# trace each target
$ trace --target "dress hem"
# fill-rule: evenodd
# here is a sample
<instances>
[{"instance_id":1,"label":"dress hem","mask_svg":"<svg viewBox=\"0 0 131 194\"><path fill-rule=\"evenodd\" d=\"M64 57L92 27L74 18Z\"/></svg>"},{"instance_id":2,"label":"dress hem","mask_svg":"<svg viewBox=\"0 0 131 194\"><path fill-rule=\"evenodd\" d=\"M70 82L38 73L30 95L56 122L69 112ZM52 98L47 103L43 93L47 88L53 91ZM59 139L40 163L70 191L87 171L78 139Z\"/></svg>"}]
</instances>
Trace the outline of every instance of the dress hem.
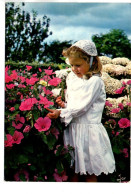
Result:
<instances>
[{"instance_id":1,"label":"dress hem","mask_svg":"<svg viewBox=\"0 0 131 194\"><path fill-rule=\"evenodd\" d=\"M77 172L75 171L76 174L80 173L80 175L87 175L88 172L89 175L95 174L94 175L98 176L102 174L102 173L107 174L105 175L111 174L117 170L114 168L112 170L108 171L102 171L98 173L93 172L91 173L87 171L86 170L86 174L85 172Z\"/></svg>"}]
</instances>

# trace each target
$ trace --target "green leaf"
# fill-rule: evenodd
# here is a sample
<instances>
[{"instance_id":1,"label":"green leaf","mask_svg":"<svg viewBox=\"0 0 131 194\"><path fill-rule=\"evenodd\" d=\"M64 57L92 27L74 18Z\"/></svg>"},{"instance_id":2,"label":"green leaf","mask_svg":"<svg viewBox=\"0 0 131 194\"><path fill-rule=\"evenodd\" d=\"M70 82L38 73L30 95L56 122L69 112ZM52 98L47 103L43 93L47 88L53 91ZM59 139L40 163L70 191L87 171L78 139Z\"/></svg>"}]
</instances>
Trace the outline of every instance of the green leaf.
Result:
<instances>
[{"instance_id":1,"label":"green leaf","mask_svg":"<svg viewBox=\"0 0 131 194\"><path fill-rule=\"evenodd\" d=\"M19 111L17 111L15 112L10 116L15 117L19 112Z\"/></svg>"},{"instance_id":2,"label":"green leaf","mask_svg":"<svg viewBox=\"0 0 131 194\"><path fill-rule=\"evenodd\" d=\"M58 173L61 173L64 169L64 167L61 161L57 161L56 166L56 167L58 171Z\"/></svg>"},{"instance_id":3,"label":"green leaf","mask_svg":"<svg viewBox=\"0 0 131 194\"><path fill-rule=\"evenodd\" d=\"M33 119L31 119L31 128L33 128L34 124Z\"/></svg>"},{"instance_id":4,"label":"green leaf","mask_svg":"<svg viewBox=\"0 0 131 194\"><path fill-rule=\"evenodd\" d=\"M52 149L55 144L57 140L56 140L55 136L54 136L51 134L50 133L47 137L47 144L50 150L51 149Z\"/></svg>"},{"instance_id":5,"label":"green leaf","mask_svg":"<svg viewBox=\"0 0 131 194\"><path fill-rule=\"evenodd\" d=\"M28 156L24 155L19 155L18 158L18 163L21 164L28 163Z\"/></svg>"},{"instance_id":6,"label":"green leaf","mask_svg":"<svg viewBox=\"0 0 131 194\"><path fill-rule=\"evenodd\" d=\"M48 144L47 140L47 136L42 132L41 131L40 135L42 139L42 141L46 144Z\"/></svg>"},{"instance_id":7,"label":"green leaf","mask_svg":"<svg viewBox=\"0 0 131 194\"><path fill-rule=\"evenodd\" d=\"M26 181L25 176L24 174L20 174L19 176L22 181Z\"/></svg>"},{"instance_id":8,"label":"green leaf","mask_svg":"<svg viewBox=\"0 0 131 194\"><path fill-rule=\"evenodd\" d=\"M28 143L25 147L24 145L23 151L24 149L24 152L29 153L33 153L34 152L33 145L29 144Z\"/></svg>"},{"instance_id":9,"label":"green leaf","mask_svg":"<svg viewBox=\"0 0 131 194\"><path fill-rule=\"evenodd\" d=\"M29 166L30 170L35 171L36 169L37 168L33 165L31 165Z\"/></svg>"},{"instance_id":10,"label":"green leaf","mask_svg":"<svg viewBox=\"0 0 131 194\"><path fill-rule=\"evenodd\" d=\"M8 127L7 129L10 135L13 135L15 130L16 129L12 127Z\"/></svg>"},{"instance_id":11,"label":"green leaf","mask_svg":"<svg viewBox=\"0 0 131 194\"><path fill-rule=\"evenodd\" d=\"M37 181L42 181L43 183L44 179L44 178L40 176L37 178Z\"/></svg>"},{"instance_id":12,"label":"green leaf","mask_svg":"<svg viewBox=\"0 0 131 194\"><path fill-rule=\"evenodd\" d=\"M63 148L63 146L59 146L56 153L56 156L59 156Z\"/></svg>"},{"instance_id":13,"label":"green leaf","mask_svg":"<svg viewBox=\"0 0 131 194\"><path fill-rule=\"evenodd\" d=\"M12 113L9 113L10 117L8 118L10 122L11 121L15 119L14 118L18 113L19 115L19 111L15 111L12 115Z\"/></svg>"},{"instance_id":14,"label":"green leaf","mask_svg":"<svg viewBox=\"0 0 131 194\"><path fill-rule=\"evenodd\" d=\"M31 117L32 113L32 111L30 111L26 113L26 117L29 118Z\"/></svg>"},{"instance_id":15,"label":"green leaf","mask_svg":"<svg viewBox=\"0 0 131 194\"><path fill-rule=\"evenodd\" d=\"M120 148L119 149L116 145L114 146L113 147L113 152L117 154L120 154L121 153Z\"/></svg>"},{"instance_id":16,"label":"green leaf","mask_svg":"<svg viewBox=\"0 0 131 194\"><path fill-rule=\"evenodd\" d=\"M41 113L36 110L33 110L32 113L35 121L39 118L40 114Z\"/></svg>"},{"instance_id":17,"label":"green leaf","mask_svg":"<svg viewBox=\"0 0 131 194\"><path fill-rule=\"evenodd\" d=\"M125 166L125 162L121 160L121 161L118 162L118 166L119 166L121 170L124 170L126 165Z\"/></svg>"},{"instance_id":18,"label":"green leaf","mask_svg":"<svg viewBox=\"0 0 131 194\"><path fill-rule=\"evenodd\" d=\"M15 106L15 110L18 110L19 108L19 104L15 104L14 108Z\"/></svg>"},{"instance_id":19,"label":"green leaf","mask_svg":"<svg viewBox=\"0 0 131 194\"><path fill-rule=\"evenodd\" d=\"M7 140L6 133L4 133L4 140Z\"/></svg>"},{"instance_id":20,"label":"green leaf","mask_svg":"<svg viewBox=\"0 0 131 194\"><path fill-rule=\"evenodd\" d=\"M54 148L53 147L57 140L56 140L55 136L51 135L53 134L45 135L44 132L41 132L40 135L43 141L48 147L50 150Z\"/></svg>"}]
</instances>

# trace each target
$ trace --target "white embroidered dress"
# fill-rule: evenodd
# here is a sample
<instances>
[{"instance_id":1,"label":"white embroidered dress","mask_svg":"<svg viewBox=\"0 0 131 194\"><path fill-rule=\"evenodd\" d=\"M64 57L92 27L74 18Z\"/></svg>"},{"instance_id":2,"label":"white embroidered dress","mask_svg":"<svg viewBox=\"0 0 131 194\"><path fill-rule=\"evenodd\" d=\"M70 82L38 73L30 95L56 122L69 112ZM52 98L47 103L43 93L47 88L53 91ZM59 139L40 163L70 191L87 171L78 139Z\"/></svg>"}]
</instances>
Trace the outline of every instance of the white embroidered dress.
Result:
<instances>
[{"instance_id":1,"label":"white embroidered dress","mask_svg":"<svg viewBox=\"0 0 131 194\"><path fill-rule=\"evenodd\" d=\"M62 120L66 124L67 128L64 132L64 141L65 145L70 145L74 147L74 155L72 152L72 166L75 160L75 173L86 174L87 171L90 174L100 175L103 171L105 174L112 173L115 169L115 162L109 138L107 133L104 127L101 122L102 113L105 103L106 97L104 84L102 80L98 75L93 75L88 81L82 78L78 78L73 72L70 72L66 79L67 85L67 103L66 108L62 109L60 116Z\"/></svg>"}]
</instances>

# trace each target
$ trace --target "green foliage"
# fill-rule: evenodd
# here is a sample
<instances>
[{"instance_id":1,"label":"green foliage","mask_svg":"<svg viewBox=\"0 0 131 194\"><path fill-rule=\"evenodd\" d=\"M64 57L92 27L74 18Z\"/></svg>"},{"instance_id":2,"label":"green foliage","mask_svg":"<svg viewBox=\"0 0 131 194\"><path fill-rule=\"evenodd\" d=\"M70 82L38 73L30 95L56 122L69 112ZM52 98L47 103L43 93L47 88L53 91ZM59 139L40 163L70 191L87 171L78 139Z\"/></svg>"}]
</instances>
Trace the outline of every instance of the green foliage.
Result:
<instances>
[{"instance_id":1,"label":"green foliage","mask_svg":"<svg viewBox=\"0 0 131 194\"><path fill-rule=\"evenodd\" d=\"M55 104L55 99L53 95L44 93L43 102L34 104L29 110L24 110L20 109L20 106L23 101L34 98L40 101L40 95L43 91L44 86L40 84L40 79L45 79L47 82L55 76L52 71L50 76L47 74L45 72L46 67L41 68L41 72L39 72L39 67L37 64L37 68L34 66L24 66L22 70L20 69L18 63L14 70L13 61L11 66L6 66L5 73L5 85L6 89L5 94L5 155L4 153L5 158L4 162L5 168L5 181L57 181L57 175L62 179L60 173L66 173L64 169L68 169L70 165L71 157L69 151L71 148L65 148L63 144L63 132L65 127L61 124L59 119L53 121L52 119L49 129L42 131L38 131L35 126L35 124L40 117L45 118L48 112L45 108L43 103L50 102L54 102L54 105L51 105L50 108L57 108L57 104ZM50 91L56 87L52 85L47 85L46 90ZM35 81L37 82L28 84L27 80L32 78L37 80ZM15 137L13 136L16 132L20 135ZM60 145L61 149L58 153L57 151ZM13 87L9 88L7 87L13 85ZM13 140L8 138L9 137L14 138ZM53 175L57 173L56 177ZM10 82L8 78L11 78ZM32 69L27 69L30 67ZM15 125L12 123L15 122ZM20 140L18 143L18 139Z\"/></svg>"},{"instance_id":2,"label":"green foliage","mask_svg":"<svg viewBox=\"0 0 131 194\"><path fill-rule=\"evenodd\" d=\"M118 57L124 57L131 58L130 54L131 52L131 43L124 31L119 29L113 29L108 32L110 33L102 34L98 35L98 34L92 36L92 39L93 41L96 45L98 51L98 55L100 56L102 55L106 55L113 58Z\"/></svg>"},{"instance_id":3,"label":"green foliage","mask_svg":"<svg viewBox=\"0 0 131 194\"><path fill-rule=\"evenodd\" d=\"M73 41L65 41L61 42L57 40L56 40L52 42L48 45L46 42L44 46L45 48L43 54L41 56L41 60L49 63L51 62L56 63L63 63L63 59L65 58L62 57L62 53L63 49L68 48L71 46L72 42Z\"/></svg>"},{"instance_id":4,"label":"green foliage","mask_svg":"<svg viewBox=\"0 0 131 194\"><path fill-rule=\"evenodd\" d=\"M123 127L119 125L120 118L121 119L127 119L130 123L130 105L125 105L124 102L119 103L123 105L123 108L120 109L120 112L115 114L115 116L107 114L108 105L104 107L103 118L102 123L103 123L106 129L110 139L112 148L114 155L116 163L116 171L108 176L108 182L112 181L115 182L127 181L127 183L130 179L130 173L129 175L130 169L130 128L129 126ZM127 83L126 92L121 93L121 96L127 96L127 98L129 98L128 87L129 87ZM107 97L108 99L108 95L107 93ZM118 96L119 98L119 93Z\"/></svg>"},{"instance_id":5,"label":"green foliage","mask_svg":"<svg viewBox=\"0 0 131 194\"><path fill-rule=\"evenodd\" d=\"M44 41L48 36L52 34L52 32L49 32L49 27L50 19L46 17L48 16L43 16L42 21L41 20L37 20L37 13L33 10L32 15L29 13L21 10L21 8L13 3L5 3L6 7L5 14L6 15L5 28L5 56L6 62L9 58L10 60L19 61L26 61L30 62L34 61L38 59L40 54L43 53L43 49ZM24 3L22 3L22 6L24 6Z\"/></svg>"},{"instance_id":6,"label":"green foliage","mask_svg":"<svg viewBox=\"0 0 131 194\"><path fill-rule=\"evenodd\" d=\"M10 60L6 61L5 64L6 66L10 66L10 68L11 70L20 69L24 71L27 65L30 66L34 67L30 70L31 72L32 73L36 73L36 71L39 77L41 74L38 69L41 68L41 69L45 68L43 69L48 69L50 67L55 71L57 70L64 69L70 66L64 63L59 64L57 63L42 63L38 62L34 61L36 62L32 62L24 61L26 62L20 61L17 62Z\"/></svg>"},{"instance_id":7,"label":"green foliage","mask_svg":"<svg viewBox=\"0 0 131 194\"><path fill-rule=\"evenodd\" d=\"M40 85L38 81L33 85L30 85L25 82L23 83L26 87L24 88L18 87L22 80L17 77L9 82L5 79L8 82L4 84L6 88L5 95L5 141L7 141L7 137L6 134L13 136L16 130L22 133L24 137L19 144L15 144L11 147L8 145L5 149L5 180L10 181L14 181L19 177L21 181L46 181L51 182L56 181L54 177L54 173L61 177L63 172L69 172L71 157L70 153L74 149L70 146L66 147L63 144L63 131L65 127L60 121L59 119L53 120L50 129L47 131L38 132L34 125L39 117L45 117L48 112L45 108L39 109L37 104L34 105L31 110L25 111L20 111L19 106L23 100L33 96L39 100L39 95L43 90L43 85ZM128 105L124 105L124 101L122 101L123 107L117 115L118 117L115 118L107 113L108 110L106 105L103 113L103 117L102 122L106 129L110 139L116 163L116 171L112 174L104 175L100 175L97 179L101 182L113 182L130 181L130 160L129 156L130 150L130 131L129 127L121 128L118 123L121 118L130 118L130 108ZM45 76L44 68L45 70L48 66L49 68L49 64L41 66L37 62L36 64L26 63L18 62L20 63L15 63L8 61L6 64L6 77L11 76L14 71L12 70L16 70L18 76L22 75L23 77L28 78L33 77L33 74L37 74L39 80ZM12 124L18 114L20 114L20 116L25 118L25 122L21 128L17 130ZM123 90L122 94L115 94L115 98L122 96L127 96L128 98L131 94L129 84L126 83L125 89ZM65 76L57 87L58 88L62 88L61 94L64 101L64 92L63 92L66 87L65 80ZM57 69L66 67L66 64L56 64L51 66L54 70ZM48 100L55 102L55 98L53 96L47 95ZM31 127L30 131L25 133L24 130L27 125ZM52 130L54 128L58 129L59 134L54 134ZM16 84L14 87L9 89L7 86L14 83ZM50 90L55 87L49 85L45 88ZM26 65L29 65L33 68L28 71ZM13 107L16 109L13 111L9 110ZM54 108L58 108L56 104L54 104ZM120 79L124 78L122 74ZM39 66L42 71L39 71ZM53 73L51 76L55 76ZM107 98L110 96L107 94ZM10 68L8 66L10 63ZM53 108L52 106L49 108ZM17 86L16 81L18 84Z\"/></svg>"}]
</instances>

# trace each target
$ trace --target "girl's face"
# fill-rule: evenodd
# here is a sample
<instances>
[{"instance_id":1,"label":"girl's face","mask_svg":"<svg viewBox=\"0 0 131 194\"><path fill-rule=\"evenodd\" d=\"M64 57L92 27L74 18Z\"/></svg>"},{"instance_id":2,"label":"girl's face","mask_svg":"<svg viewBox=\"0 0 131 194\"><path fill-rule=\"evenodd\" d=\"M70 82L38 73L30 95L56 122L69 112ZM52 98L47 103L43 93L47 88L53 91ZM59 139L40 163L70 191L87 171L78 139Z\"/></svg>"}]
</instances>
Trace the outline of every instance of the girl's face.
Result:
<instances>
[{"instance_id":1,"label":"girl's face","mask_svg":"<svg viewBox=\"0 0 131 194\"><path fill-rule=\"evenodd\" d=\"M70 63L72 70L79 78L82 78L83 76L84 75L88 72L90 67L89 66L89 65L84 59L72 57L67 58L69 59L69 63Z\"/></svg>"}]
</instances>

